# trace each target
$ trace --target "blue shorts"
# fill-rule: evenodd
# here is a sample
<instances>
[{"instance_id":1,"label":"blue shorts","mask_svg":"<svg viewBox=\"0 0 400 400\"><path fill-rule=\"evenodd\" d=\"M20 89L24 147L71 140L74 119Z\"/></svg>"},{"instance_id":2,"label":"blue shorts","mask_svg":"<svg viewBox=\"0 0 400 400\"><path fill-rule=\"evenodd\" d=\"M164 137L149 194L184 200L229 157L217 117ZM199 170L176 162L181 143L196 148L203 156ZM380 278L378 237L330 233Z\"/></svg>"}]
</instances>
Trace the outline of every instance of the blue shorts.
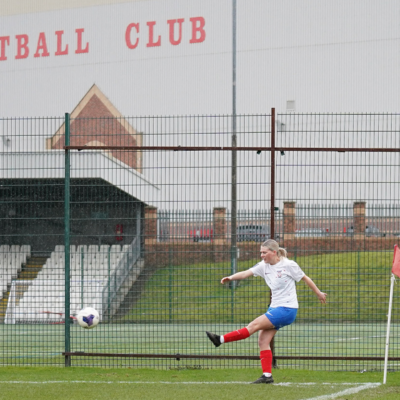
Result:
<instances>
[{"instance_id":1,"label":"blue shorts","mask_svg":"<svg viewBox=\"0 0 400 400\"><path fill-rule=\"evenodd\" d=\"M271 322L274 326L276 330L278 330L283 327L289 325L293 323L296 317L297 313L297 308L277 307L275 308L269 307L268 311L265 314L266 316Z\"/></svg>"}]
</instances>

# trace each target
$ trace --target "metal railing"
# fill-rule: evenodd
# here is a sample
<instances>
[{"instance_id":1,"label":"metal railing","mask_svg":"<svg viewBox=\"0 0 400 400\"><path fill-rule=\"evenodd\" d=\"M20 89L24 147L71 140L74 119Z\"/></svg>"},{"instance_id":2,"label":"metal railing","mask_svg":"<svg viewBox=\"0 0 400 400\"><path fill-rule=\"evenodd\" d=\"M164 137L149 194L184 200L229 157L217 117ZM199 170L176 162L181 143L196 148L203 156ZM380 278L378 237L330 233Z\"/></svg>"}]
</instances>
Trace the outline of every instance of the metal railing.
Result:
<instances>
[{"instance_id":1,"label":"metal railing","mask_svg":"<svg viewBox=\"0 0 400 400\"><path fill-rule=\"evenodd\" d=\"M124 247L122 256L115 268L116 269L111 270L111 256L110 258L111 249L109 250L108 263L108 277L107 282L102 291L102 303L103 317L111 318L111 310L113 302L116 297L121 286L140 258L141 254L140 249L140 240L136 237L129 246Z\"/></svg>"}]
</instances>

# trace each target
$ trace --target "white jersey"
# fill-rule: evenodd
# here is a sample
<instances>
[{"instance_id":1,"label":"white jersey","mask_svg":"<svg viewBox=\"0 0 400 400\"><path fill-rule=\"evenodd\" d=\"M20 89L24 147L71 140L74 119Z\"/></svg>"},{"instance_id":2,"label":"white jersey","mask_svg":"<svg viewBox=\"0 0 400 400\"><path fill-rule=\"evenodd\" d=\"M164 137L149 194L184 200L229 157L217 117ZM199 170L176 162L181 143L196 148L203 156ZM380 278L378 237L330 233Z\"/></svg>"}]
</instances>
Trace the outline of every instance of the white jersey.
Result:
<instances>
[{"instance_id":1,"label":"white jersey","mask_svg":"<svg viewBox=\"0 0 400 400\"><path fill-rule=\"evenodd\" d=\"M270 306L273 307L279 307L298 308L298 303L296 291L295 282L299 282L305 275L304 273L296 262L283 257L281 261L274 265L267 264L263 260L250 269L254 276L259 276L265 279L265 281L270 288L272 293L272 300Z\"/></svg>"}]
</instances>

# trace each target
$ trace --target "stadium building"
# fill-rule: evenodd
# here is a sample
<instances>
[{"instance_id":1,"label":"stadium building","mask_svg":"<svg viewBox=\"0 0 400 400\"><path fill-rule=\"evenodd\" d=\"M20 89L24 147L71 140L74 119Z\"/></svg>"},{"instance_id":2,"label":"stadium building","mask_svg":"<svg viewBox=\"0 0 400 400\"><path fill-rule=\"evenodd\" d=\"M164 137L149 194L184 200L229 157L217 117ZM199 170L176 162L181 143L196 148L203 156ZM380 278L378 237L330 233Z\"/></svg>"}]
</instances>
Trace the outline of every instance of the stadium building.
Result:
<instances>
[{"instance_id":1,"label":"stadium building","mask_svg":"<svg viewBox=\"0 0 400 400\"><path fill-rule=\"evenodd\" d=\"M147 1L90 0L65 2L40 0L33 2L20 0L3 4L1 9L0 62L2 95L0 101L1 117L16 117L59 116L71 111L92 85L96 84L123 116L174 115L207 115L230 114L232 110L232 1L153 0ZM287 109L299 112L397 112L399 108L398 75L399 5L392 1L357 0L347 1L249 1L237 1L237 114L269 113L272 106L282 112Z\"/></svg>"},{"instance_id":2,"label":"stadium building","mask_svg":"<svg viewBox=\"0 0 400 400\"><path fill-rule=\"evenodd\" d=\"M65 112L71 116L71 146L147 146L151 145L230 146L231 121L215 122L215 116L231 116L233 99L233 37L236 36L235 106L237 115L270 115L272 107L288 116L298 113L397 113L400 108L399 82L400 3L387 0L317 1L271 1L237 0L237 25L232 27L232 1L153 0L142 1L83 0L79 1L19 0L3 5L0 12L0 149L2 164L0 179L2 246L30 245L33 254L49 257L64 240ZM144 230L142 223L146 206L178 210L205 208L217 215L220 208L230 208L229 174L225 171L230 164L229 156L196 155L179 158L175 153L129 152L99 149L71 153L70 242L79 258L79 246L119 246L121 261ZM270 160L252 155L247 159L239 158L239 164L251 166L239 176L238 203L248 210L269 209L269 187L247 184L265 181L265 167ZM243 118L242 144L267 146L268 123L261 119ZM335 190L333 186L325 192L304 193L301 185L288 185L280 190L292 199L330 201ZM366 201L376 187L360 192L349 185L347 194L335 196L340 200ZM375 141L373 121L364 129L370 133L366 143ZM393 191L379 190L385 202L394 196ZM284 138L286 121L277 121L277 128ZM317 180L319 171L312 166L306 171ZM352 122L346 118L340 122L352 129ZM284 197L280 196L278 206L283 209ZM324 179L328 181L335 173L331 171ZM256 134L246 137L246 129ZM221 175L214 173L222 164ZM292 162L300 164L305 160L300 158ZM185 233L193 228L184 226Z\"/></svg>"},{"instance_id":3,"label":"stadium building","mask_svg":"<svg viewBox=\"0 0 400 400\"><path fill-rule=\"evenodd\" d=\"M112 105L118 116L139 118L131 123L132 129L142 133L141 143L146 146L155 144L155 135L139 119L150 116L202 116L204 125L182 128L182 141L194 146L217 145L226 146L228 142L213 140L205 133L216 134L218 127L204 132L205 117L232 114L232 53L233 31L236 36L236 111L238 115L270 114L273 107L277 113L396 113L399 109L399 43L398 4L389 0L382 2L360 0L319 2L315 0L301 1L238 1L236 30L232 28L232 1L95 1L69 2L41 0L37 2L17 1L3 5L0 17L0 74L2 93L0 99L0 118L63 117L65 112L72 113L94 86L102 94L103 104ZM171 174L152 167L159 156L148 155L141 160L145 178L160 187L160 195L152 204L166 209L199 208L206 202L213 206L228 206L229 189L207 193L195 188L177 193L172 187ZM41 151L49 150L47 143L56 132L52 130L40 133L47 136L35 142L34 132L27 133L26 139L35 143L35 148ZM8 141L9 129L4 121L0 127L0 151L16 151ZM208 174L195 177L182 169L180 179L198 184L213 177ZM263 163L256 161L251 174L257 181L263 180ZM110 115L92 102L90 110L85 108L85 115ZM164 136L162 145L176 145L176 141L164 133L171 128L166 126L160 130ZM260 198L266 197L264 192L253 193L251 187L244 187L244 191ZM261 128L252 120L246 128L254 131ZM162 156L166 166L174 163L168 154ZM376 130L373 122L366 130ZM230 123L222 130L229 133ZM256 144L269 145L260 139ZM278 128L286 125L277 120Z\"/></svg>"}]
</instances>

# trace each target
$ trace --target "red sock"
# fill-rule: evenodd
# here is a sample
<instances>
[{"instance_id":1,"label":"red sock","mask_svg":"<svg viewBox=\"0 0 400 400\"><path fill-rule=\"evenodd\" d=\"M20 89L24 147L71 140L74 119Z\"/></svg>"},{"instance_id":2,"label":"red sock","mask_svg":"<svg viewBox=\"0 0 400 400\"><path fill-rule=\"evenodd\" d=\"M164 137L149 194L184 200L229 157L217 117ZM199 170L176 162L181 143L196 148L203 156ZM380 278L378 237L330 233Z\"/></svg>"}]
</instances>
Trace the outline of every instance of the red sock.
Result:
<instances>
[{"instance_id":1,"label":"red sock","mask_svg":"<svg viewBox=\"0 0 400 400\"><path fill-rule=\"evenodd\" d=\"M224 343L225 343L242 340L247 338L250 336L249 332L247 328L243 328L226 334L225 336L224 334Z\"/></svg>"},{"instance_id":2,"label":"red sock","mask_svg":"<svg viewBox=\"0 0 400 400\"><path fill-rule=\"evenodd\" d=\"M262 369L263 373L272 373L272 351L270 350L262 350L264 351L260 351L260 357Z\"/></svg>"}]
</instances>

